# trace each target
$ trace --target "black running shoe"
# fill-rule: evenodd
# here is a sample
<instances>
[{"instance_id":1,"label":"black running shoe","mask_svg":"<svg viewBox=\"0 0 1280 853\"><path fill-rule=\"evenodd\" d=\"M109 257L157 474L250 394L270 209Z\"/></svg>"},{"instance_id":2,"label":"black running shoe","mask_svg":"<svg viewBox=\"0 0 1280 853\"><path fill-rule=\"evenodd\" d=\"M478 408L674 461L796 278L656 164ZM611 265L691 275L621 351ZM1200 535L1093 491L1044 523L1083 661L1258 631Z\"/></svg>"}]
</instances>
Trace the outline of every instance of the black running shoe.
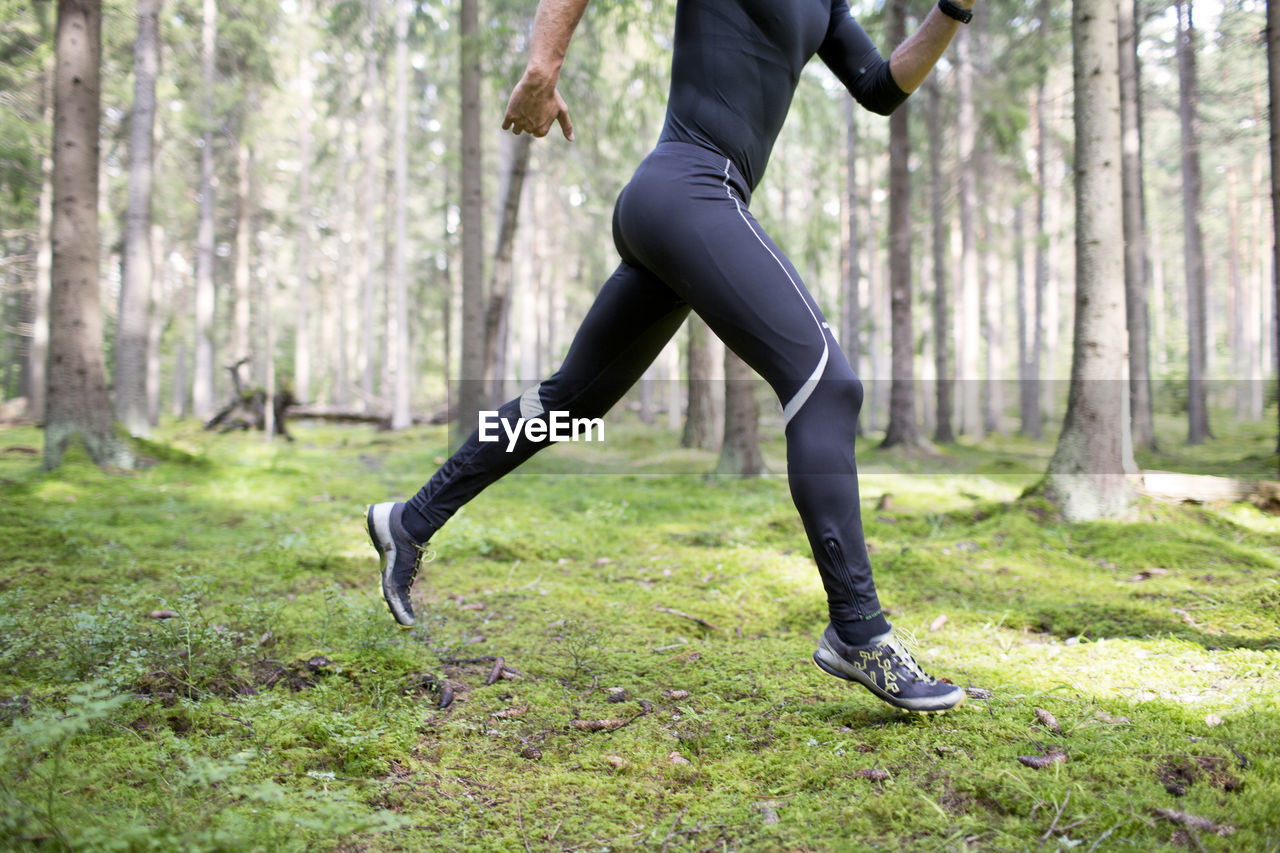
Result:
<instances>
[{"instance_id":1,"label":"black running shoe","mask_svg":"<svg viewBox=\"0 0 1280 853\"><path fill-rule=\"evenodd\" d=\"M854 646L843 643L833 626L829 623L812 658L818 667L833 676L862 684L879 698L905 712L938 713L957 707L965 698L965 691L957 686L940 682L925 673L907 650L891 631L874 638L866 646Z\"/></svg>"},{"instance_id":2,"label":"black running shoe","mask_svg":"<svg viewBox=\"0 0 1280 853\"><path fill-rule=\"evenodd\" d=\"M388 502L369 506L367 513L367 529L371 539L381 558L381 584L383 595L393 617L401 627L412 627L415 621L409 593L417 573L423 549L408 536L401 524L404 503Z\"/></svg>"}]
</instances>

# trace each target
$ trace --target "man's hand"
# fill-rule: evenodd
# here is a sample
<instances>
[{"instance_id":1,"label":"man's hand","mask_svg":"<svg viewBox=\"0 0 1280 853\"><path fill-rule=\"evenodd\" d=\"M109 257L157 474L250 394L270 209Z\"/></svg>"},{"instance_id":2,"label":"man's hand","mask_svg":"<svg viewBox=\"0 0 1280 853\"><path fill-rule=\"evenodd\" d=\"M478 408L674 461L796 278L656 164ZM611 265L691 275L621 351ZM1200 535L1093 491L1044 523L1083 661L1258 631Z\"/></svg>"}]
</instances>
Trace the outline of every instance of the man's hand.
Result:
<instances>
[{"instance_id":1,"label":"man's hand","mask_svg":"<svg viewBox=\"0 0 1280 853\"><path fill-rule=\"evenodd\" d=\"M536 137L543 137L550 131L552 124L558 122L566 139L574 141L573 129L566 104L556 89L554 81L527 70L511 94L502 126L502 130L510 130L517 135L525 131Z\"/></svg>"}]
</instances>

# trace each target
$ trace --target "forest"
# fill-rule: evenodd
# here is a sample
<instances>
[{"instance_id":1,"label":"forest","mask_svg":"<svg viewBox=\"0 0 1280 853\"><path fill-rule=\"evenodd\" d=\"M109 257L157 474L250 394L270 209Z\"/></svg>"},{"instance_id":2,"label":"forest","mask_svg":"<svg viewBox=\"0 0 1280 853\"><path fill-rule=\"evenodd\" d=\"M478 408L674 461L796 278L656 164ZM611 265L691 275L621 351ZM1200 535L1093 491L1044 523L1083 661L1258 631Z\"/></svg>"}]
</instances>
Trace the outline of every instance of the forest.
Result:
<instances>
[{"instance_id":1,"label":"forest","mask_svg":"<svg viewBox=\"0 0 1280 853\"><path fill-rule=\"evenodd\" d=\"M613 204L664 127L677 4L696 0L622 0L587 5L558 81L575 134L504 134L503 110L529 55L535 0L0 0L0 694L0 848L24 850L606 850L1113 849L1280 850L1280 246L1280 3L1257 0L980 0L929 77L889 119L861 109L822 61L808 63L749 211L793 263L863 385L854 490L886 614L922 664L965 689L965 705L943 716L902 715L807 661L826 618L824 590L788 484L787 414L769 386L692 314L588 441L549 448L466 506L431 542L413 592L418 624L398 632L380 598L365 506L412 495L479 423L553 374L615 265ZM886 56L931 13L927 0L851 1L852 13Z\"/></svg>"}]
</instances>

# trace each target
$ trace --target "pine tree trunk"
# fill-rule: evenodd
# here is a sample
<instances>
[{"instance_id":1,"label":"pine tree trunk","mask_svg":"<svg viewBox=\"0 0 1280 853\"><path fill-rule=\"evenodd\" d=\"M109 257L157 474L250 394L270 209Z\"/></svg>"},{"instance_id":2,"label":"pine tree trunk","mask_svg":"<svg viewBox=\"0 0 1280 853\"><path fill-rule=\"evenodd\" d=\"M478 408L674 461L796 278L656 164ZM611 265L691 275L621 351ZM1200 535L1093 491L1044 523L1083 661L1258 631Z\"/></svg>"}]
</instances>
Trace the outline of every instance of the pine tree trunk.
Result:
<instances>
[{"instance_id":1,"label":"pine tree trunk","mask_svg":"<svg viewBox=\"0 0 1280 853\"><path fill-rule=\"evenodd\" d=\"M1046 494L1062 507L1063 517L1071 521L1115 517L1127 510L1133 491L1124 473L1125 400L1128 394L1127 383L1115 381L1127 359L1124 330L1124 262L1116 0L1075 0L1073 7L1076 173L1076 286L1073 352L1068 408L1061 435L1046 475Z\"/></svg>"},{"instance_id":2,"label":"pine tree trunk","mask_svg":"<svg viewBox=\"0 0 1280 853\"><path fill-rule=\"evenodd\" d=\"M725 351L725 406L724 431L720 454L715 471L716 475L741 477L758 476L766 474L760 449L758 431L759 411L755 395L755 375L749 366L727 347Z\"/></svg>"},{"instance_id":3,"label":"pine tree trunk","mask_svg":"<svg viewBox=\"0 0 1280 853\"><path fill-rule=\"evenodd\" d=\"M948 224L945 218L943 201L944 189L941 163L942 157L941 98L937 75L930 75L925 85L928 96L927 109L930 168L930 202L932 225L932 251L934 282L933 319L936 395L936 422L933 440L938 443L953 443L955 439L952 425L954 388L951 365L951 315L949 303L949 281L947 259Z\"/></svg>"},{"instance_id":4,"label":"pine tree trunk","mask_svg":"<svg viewBox=\"0 0 1280 853\"><path fill-rule=\"evenodd\" d=\"M28 353L28 414L35 422L43 421L44 417L47 380L46 370L48 354L49 312L52 254L51 230L53 201L51 144L47 152L41 158L42 180L41 193L38 205L38 237L35 284L31 316L32 337ZM44 72L42 117L47 126L53 126L55 69L48 69Z\"/></svg>"},{"instance_id":5,"label":"pine tree trunk","mask_svg":"<svg viewBox=\"0 0 1280 853\"><path fill-rule=\"evenodd\" d=\"M350 93L347 81L349 76L344 73L338 85L339 93L338 122L337 210L336 214L339 236L336 247L334 291L329 315L334 328L333 372L334 376L334 402L339 407L350 408L352 399L351 315L356 313L349 310L350 303L356 296L349 284L355 264L351 247L354 243L355 199L351 178L355 156L350 142L358 134L352 127L349 107Z\"/></svg>"},{"instance_id":6,"label":"pine tree trunk","mask_svg":"<svg viewBox=\"0 0 1280 853\"><path fill-rule=\"evenodd\" d=\"M311 276L311 150L313 115L313 74L311 60L311 21L313 13L313 0L300 0L298 25L299 47L299 75L301 125L298 140L299 170L297 240L297 291L294 315L295 332L294 349L294 397L300 403L310 403L312 398L312 306L315 296Z\"/></svg>"},{"instance_id":7,"label":"pine tree trunk","mask_svg":"<svg viewBox=\"0 0 1280 853\"><path fill-rule=\"evenodd\" d=\"M484 380L485 334L483 203L483 170L480 125L480 97L481 59L478 17L478 0L461 0L461 71L461 153L462 187L461 221L462 235L462 301L461 358L456 429L455 436L459 442L476 429L480 409L485 407Z\"/></svg>"},{"instance_id":8,"label":"pine tree trunk","mask_svg":"<svg viewBox=\"0 0 1280 853\"><path fill-rule=\"evenodd\" d=\"M395 51L396 88L393 133L395 200L392 288L393 293L392 352L391 364L394 372L392 403L391 428L397 430L410 426L412 422L410 407L410 340L408 295L407 250L408 157L407 148L409 95L408 90L409 65L408 46L409 7L408 0L396 0Z\"/></svg>"},{"instance_id":9,"label":"pine tree trunk","mask_svg":"<svg viewBox=\"0 0 1280 853\"><path fill-rule=\"evenodd\" d=\"M1024 434L1036 440L1043 438L1043 398L1042 377L1045 346L1045 295L1048 282L1048 248L1046 198L1049 189L1046 146L1045 107L1046 72L1042 72L1036 82L1033 115L1036 187L1034 232L1036 236L1033 265L1033 279L1030 344L1027 375L1022 408L1022 429ZM1047 29L1051 12L1050 0L1041 0L1038 9L1037 41L1042 51L1047 50Z\"/></svg>"},{"instance_id":10,"label":"pine tree trunk","mask_svg":"<svg viewBox=\"0 0 1280 853\"><path fill-rule=\"evenodd\" d=\"M1269 137L1271 172L1271 194L1273 231L1272 240L1273 330L1280 330L1280 0L1267 0L1267 40L1269 94ZM1278 396L1280 394L1280 341L1273 341L1273 354ZM1280 453L1280 407L1278 407L1277 453Z\"/></svg>"},{"instance_id":11,"label":"pine tree trunk","mask_svg":"<svg viewBox=\"0 0 1280 853\"><path fill-rule=\"evenodd\" d=\"M503 374L498 355L505 329L511 296L513 247L519 219L520 202L530 159L533 137L526 133L513 137L504 137L506 167L502 171L499 193L501 208L489 290L489 297L484 320L484 374L489 384L487 396L494 409L506 400Z\"/></svg>"},{"instance_id":12,"label":"pine tree trunk","mask_svg":"<svg viewBox=\"0 0 1280 853\"><path fill-rule=\"evenodd\" d=\"M214 167L213 150L216 120L214 91L217 14L216 0L203 0L202 46L203 128L200 171L199 219L197 231L197 253L195 299L195 342L193 384L193 415L204 420L214 412L214 321L216 297L214 275L215 252Z\"/></svg>"},{"instance_id":13,"label":"pine tree trunk","mask_svg":"<svg viewBox=\"0 0 1280 853\"><path fill-rule=\"evenodd\" d=\"M848 241L846 274L843 283L843 310L841 319L840 342L854 374L858 375L860 368L862 314L860 295L861 280L863 276L861 258L862 250L858 211L857 159L858 153L858 137L853 98L845 98L846 142L846 200Z\"/></svg>"},{"instance_id":14,"label":"pine tree trunk","mask_svg":"<svg viewBox=\"0 0 1280 853\"><path fill-rule=\"evenodd\" d=\"M972 51L970 31L963 28L956 38L956 89L957 111L956 127L961 240L961 263L958 289L961 332L959 346L958 383L960 394L960 432L971 437L982 436L980 381L980 343L979 253L977 243L976 161L975 156L976 122L974 111Z\"/></svg>"},{"instance_id":15,"label":"pine tree trunk","mask_svg":"<svg viewBox=\"0 0 1280 853\"><path fill-rule=\"evenodd\" d=\"M1120 93L1121 97L1123 200L1124 207L1126 310L1129 346L1130 402L1134 443L1139 447L1155 449L1149 356L1148 269L1142 163L1140 95L1140 69L1138 59L1139 32L1136 21L1138 0L1118 0Z\"/></svg>"},{"instance_id":16,"label":"pine tree trunk","mask_svg":"<svg viewBox=\"0 0 1280 853\"><path fill-rule=\"evenodd\" d=\"M256 355L251 344L251 263L253 220L250 187L254 155L248 144L242 140L237 144L236 167L236 219L235 258L233 274L233 291L234 295L231 358L232 363L247 359L256 364L265 358L259 347ZM263 372L260 368L252 371L251 375L260 376Z\"/></svg>"},{"instance_id":17,"label":"pine tree trunk","mask_svg":"<svg viewBox=\"0 0 1280 853\"><path fill-rule=\"evenodd\" d=\"M882 446L917 445L920 441L914 398L914 341L912 327L911 219L910 206L911 193L909 163L909 104L905 103L896 109L890 118L890 185L889 190L891 345L891 378L889 423ZM899 44L905 36L905 0L891 2L888 39L893 44Z\"/></svg>"},{"instance_id":18,"label":"pine tree trunk","mask_svg":"<svg viewBox=\"0 0 1280 853\"><path fill-rule=\"evenodd\" d=\"M162 0L139 0L134 66L135 72L134 100L130 123L130 144L127 205L125 221L123 273L120 289L114 350L113 387L116 417L131 434L145 436L150 434L146 382L147 344L153 285L151 238L151 190L153 171L152 152L156 103L155 88L159 59L158 19Z\"/></svg>"},{"instance_id":19,"label":"pine tree trunk","mask_svg":"<svg viewBox=\"0 0 1280 853\"><path fill-rule=\"evenodd\" d=\"M364 411L374 404L378 343L384 339L377 332L375 314L379 249L377 227L378 154L379 150L377 95L379 91L376 25L379 6L378 0L367 0L363 43L365 66L361 104L361 153L364 160L362 181L363 195L361 205L363 216L363 265L360 295L360 322L358 338L358 363L360 372L359 405Z\"/></svg>"},{"instance_id":20,"label":"pine tree trunk","mask_svg":"<svg viewBox=\"0 0 1280 853\"><path fill-rule=\"evenodd\" d=\"M1188 342L1188 444L1199 444L1211 437L1207 407L1207 293L1202 229L1199 221L1201 202L1201 175L1198 145L1198 102L1195 55L1195 32L1192 20L1192 0L1179 0L1177 4L1178 18L1177 52L1179 73L1179 114L1181 126L1184 234L1184 253L1186 270Z\"/></svg>"},{"instance_id":21,"label":"pine tree trunk","mask_svg":"<svg viewBox=\"0 0 1280 853\"><path fill-rule=\"evenodd\" d=\"M106 388L99 288L99 243L98 198L101 31L101 0L58 0L55 51L52 242L49 345L46 394L44 464L50 470L58 467L71 440L79 437L97 464L131 467L133 458L114 434L111 405Z\"/></svg>"},{"instance_id":22,"label":"pine tree trunk","mask_svg":"<svg viewBox=\"0 0 1280 853\"><path fill-rule=\"evenodd\" d=\"M715 431L715 409L713 393L713 368L711 350L711 333L705 322L695 314L690 314L687 323L688 332L687 353L688 388L685 420L681 443L685 447L712 450L717 446Z\"/></svg>"}]
</instances>

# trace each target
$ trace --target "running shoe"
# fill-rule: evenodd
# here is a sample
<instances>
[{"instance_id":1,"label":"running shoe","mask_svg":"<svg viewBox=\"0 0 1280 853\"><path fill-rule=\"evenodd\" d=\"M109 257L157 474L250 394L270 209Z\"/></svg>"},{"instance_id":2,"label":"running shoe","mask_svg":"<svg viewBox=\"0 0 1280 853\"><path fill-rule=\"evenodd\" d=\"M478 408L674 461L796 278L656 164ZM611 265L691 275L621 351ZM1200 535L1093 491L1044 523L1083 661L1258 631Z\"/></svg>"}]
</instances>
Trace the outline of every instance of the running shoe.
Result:
<instances>
[{"instance_id":1,"label":"running shoe","mask_svg":"<svg viewBox=\"0 0 1280 853\"><path fill-rule=\"evenodd\" d=\"M904 712L926 713L941 713L956 707L964 701L965 693L961 687L939 681L926 674L892 631L873 638L869 644L862 646L848 645L841 640L832 624L828 624L812 657L817 666L830 675L862 684L879 698Z\"/></svg>"},{"instance_id":2,"label":"running shoe","mask_svg":"<svg viewBox=\"0 0 1280 853\"><path fill-rule=\"evenodd\" d=\"M366 520L368 533L381 559L381 585L383 596L393 617L401 627L413 627L415 620L410 597L410 591L418 571L423 549L408 536L401 524L404 503L386 502L369 506Z\"/></svg>"}]
</instances>

